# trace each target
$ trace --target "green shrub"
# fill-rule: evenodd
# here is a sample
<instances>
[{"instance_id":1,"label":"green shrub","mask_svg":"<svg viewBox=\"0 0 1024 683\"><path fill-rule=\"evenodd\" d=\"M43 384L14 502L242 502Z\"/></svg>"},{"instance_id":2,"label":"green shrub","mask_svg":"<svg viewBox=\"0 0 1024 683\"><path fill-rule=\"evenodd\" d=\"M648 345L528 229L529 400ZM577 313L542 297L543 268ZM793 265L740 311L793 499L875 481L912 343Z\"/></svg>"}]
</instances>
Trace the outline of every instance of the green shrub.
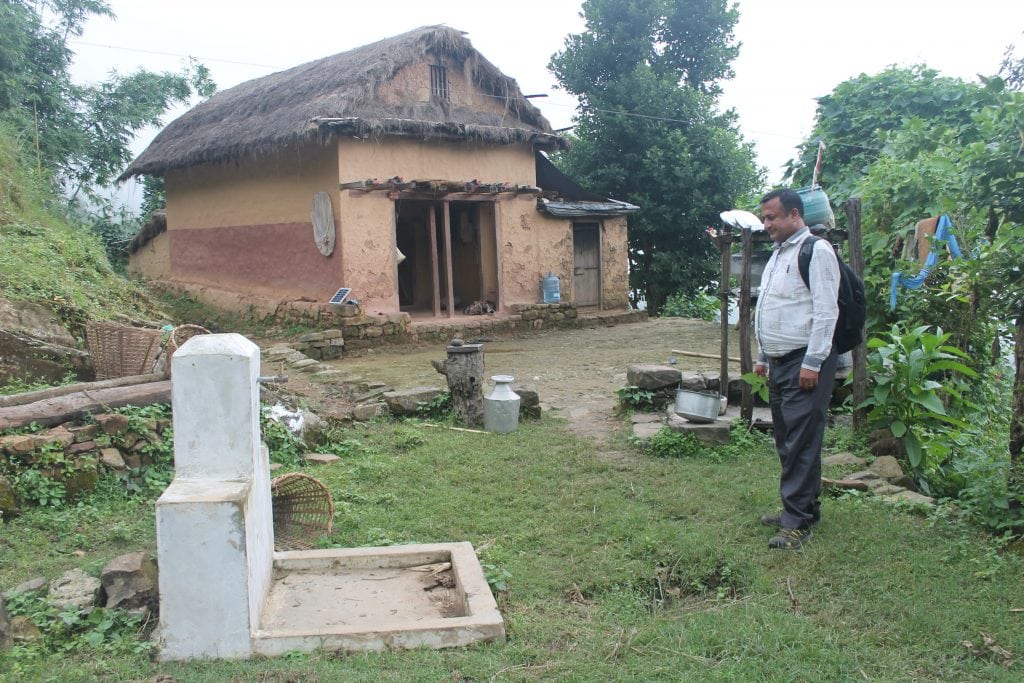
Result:
<instances>
[{"instance_id":1,"label":"green shrub","mask_svg":"<svg viewBox=\"0 0 1024 683\"><path fill-rule=\"evenodd\" d=\"M619 388L616 392L620 407L628 409L649 409L654 407L655 393L649 390L642 389L634 385Z\"/></svg>"},{"instance_id":2,"label":"green shrub","mask_svg":"<svg viewBox=\"0 0 1024 683\"><path fill-rule=\"evenodd\" d=\"M677 317L694 318L709 321L713 321L720 312L720 304L718 298L709 294L699 292L694 294L686 294L679 292L669 296L658 313L664 317Z\"/></svg>"}]
</instances>

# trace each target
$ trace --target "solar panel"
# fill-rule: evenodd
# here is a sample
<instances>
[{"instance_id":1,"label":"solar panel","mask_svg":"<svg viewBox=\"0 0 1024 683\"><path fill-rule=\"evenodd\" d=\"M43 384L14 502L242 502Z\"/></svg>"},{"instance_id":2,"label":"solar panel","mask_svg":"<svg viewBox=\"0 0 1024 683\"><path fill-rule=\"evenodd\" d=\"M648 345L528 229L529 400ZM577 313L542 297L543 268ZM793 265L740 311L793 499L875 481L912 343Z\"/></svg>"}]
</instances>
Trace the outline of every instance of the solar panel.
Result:
<instances>
[{"instance_id":1,"label":"solar panel","mask_svg":"<svg viewBox=\"0 0 1024 683\"><path fill-rule=\"evenodd\" d=\"M352 288L343 287L338 289L336 293L333 295L329 301L329 303L334 304L339 304L343 303L350 293Z\"/></svg>"}]
</instances>

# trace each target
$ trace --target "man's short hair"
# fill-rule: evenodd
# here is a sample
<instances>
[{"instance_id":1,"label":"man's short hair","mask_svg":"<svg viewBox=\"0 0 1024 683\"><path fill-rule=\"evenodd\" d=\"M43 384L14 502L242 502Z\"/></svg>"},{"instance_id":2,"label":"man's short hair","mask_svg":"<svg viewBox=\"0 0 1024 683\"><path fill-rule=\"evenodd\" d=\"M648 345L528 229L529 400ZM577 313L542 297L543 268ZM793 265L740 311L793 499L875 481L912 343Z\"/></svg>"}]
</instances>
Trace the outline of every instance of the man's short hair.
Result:
<instances>
[{"instance_id":1,"label":"man's short hair","mask_svg":"<svg viewBox=\"0 0 1024 683\"><path fill-rule=\"evenodd\" d=\"M804 207L803 202L799 194L792 189L782 188L770 192L763 197L760 202L762 206L766 203L774 199L778 199L786 213L789 214L794 208L798 210L798 214L802 219L804 216Z\"/></svg>"}]
</instances>

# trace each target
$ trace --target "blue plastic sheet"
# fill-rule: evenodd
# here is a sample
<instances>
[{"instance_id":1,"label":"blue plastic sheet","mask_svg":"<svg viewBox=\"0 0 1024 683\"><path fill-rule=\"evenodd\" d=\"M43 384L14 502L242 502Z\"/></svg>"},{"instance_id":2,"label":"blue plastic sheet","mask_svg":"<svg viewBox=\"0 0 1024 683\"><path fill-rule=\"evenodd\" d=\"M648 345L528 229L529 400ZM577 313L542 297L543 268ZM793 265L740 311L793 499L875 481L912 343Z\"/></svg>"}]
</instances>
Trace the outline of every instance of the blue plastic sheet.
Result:
<instances>
[{"instance_id":1,"label":"blue plastic sheet","mask_svg":"<svg viewBox=\"0 0 1024 683\"><path fill-rule=\"evenodd\" d=\"M890 297L890 310L895 310L897 301L897 291L900 286L913 290L918 289L924 285L931 270L934 266L938 259L937 246L944 243L948 248L953 258L962 258L963 256L955 236L951 231L953 226L947 214L943 214L939 218L931 244L930 252L926 260L925 264L917 274L913 276L906 275L901 271L894 271L891 276Z\"/></svg>"}]
</instances>

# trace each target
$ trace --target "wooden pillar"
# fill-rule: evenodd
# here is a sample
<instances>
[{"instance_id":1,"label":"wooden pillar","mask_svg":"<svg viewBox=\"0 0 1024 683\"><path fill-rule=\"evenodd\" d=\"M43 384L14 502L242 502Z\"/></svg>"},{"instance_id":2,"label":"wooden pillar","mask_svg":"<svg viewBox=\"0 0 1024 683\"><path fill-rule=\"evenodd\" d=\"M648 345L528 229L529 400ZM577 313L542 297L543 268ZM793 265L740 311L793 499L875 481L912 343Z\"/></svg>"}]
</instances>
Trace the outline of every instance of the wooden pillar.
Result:
<instances>
[{"instance_id":1,"label":"wooden pillar","mask_svg":"<svg viewBox=\"0 0 1024 683\"><path fill-rule=\"evenodd\" d=\"M740 333L739 339L740 347L740 372L741 376L752 371L750 328L751 328L751 269L753 246L752 231L746 227L741 230L742 248L742 267L741 274L738 324ZM741 418L748 423L752 421L753 407L753 395L749 384L743 381L742 386L741 409ZM723 393L727 394L727 389Z\"/></svg>"},{"instance_id":2,"label":"wooden pillar","mask_svg":"<svg viewBox=\"0 0 1024 683\"><path fill-rule=\"evenodd\" d=\"M429 203L427 226L429 233L429 238L431 257L431 270L433 290L432 304L434 317L440 317L440 297L439 274L439 261L437 247L436 224L435 207L433 203Z\"/></svg>"},{"instance_id":3,"label":"wooden pillar","mask_svg":"<svg viewBox=\"0 0 1024 683\"><path fill-rule=\"evenodd\" d=\"M447 317L452 318L454 314L453 279L453 272L451 246L451 226L450 205L450 201L443 201L443 234L445 253L446 285L447 307Z\"/></svg>"},{"instance_id":4,"label":"wooden pillar","mask_svg":"<svg viewBox=\"0 0 1024 683\"><path fill-rule=\"evenodd\" d=\"M865 267L865 262L862 244L861 215L861 205L860 198L854 197L845 202L844 209L847 220L847 227L849 251L849 265L856 274L863 279ZM864 344L860 344L852 351L853 361L853 380L852 395L855 408L853 415L853 425L855 430L860 428L866 424L866 410L857 408L866 398L867 381L866 376L866 348Z\"/></svg>"},{"instance_id":5,"label":"wooden pillar","mask_svg":"<svg viewBox=\"0 0 1024 683\"><path fill-rule=\"evenodd\" d=\"M719 246L721 253L720 292L719 290L721 323L720 328L721 343L720 350L720 391L726 393L728 389L728 352L729 348L728 343L729 330L728 311L730 256L731 235L728 228L722 227L719 231Z\"/></svg>"},{"instance_id":6,"label":"wooden pillar","mask_svg":"<svg viewBox=\"0 0 1024 683\"><path fill-rule=\"evenodd\" d=\"M496 310L499 313L504 311L503 280L503 273L502 252L503 246L501 224L501 203L494 200L493 205L496 260L497 293Z\"/></svg>"}]
</instances>

